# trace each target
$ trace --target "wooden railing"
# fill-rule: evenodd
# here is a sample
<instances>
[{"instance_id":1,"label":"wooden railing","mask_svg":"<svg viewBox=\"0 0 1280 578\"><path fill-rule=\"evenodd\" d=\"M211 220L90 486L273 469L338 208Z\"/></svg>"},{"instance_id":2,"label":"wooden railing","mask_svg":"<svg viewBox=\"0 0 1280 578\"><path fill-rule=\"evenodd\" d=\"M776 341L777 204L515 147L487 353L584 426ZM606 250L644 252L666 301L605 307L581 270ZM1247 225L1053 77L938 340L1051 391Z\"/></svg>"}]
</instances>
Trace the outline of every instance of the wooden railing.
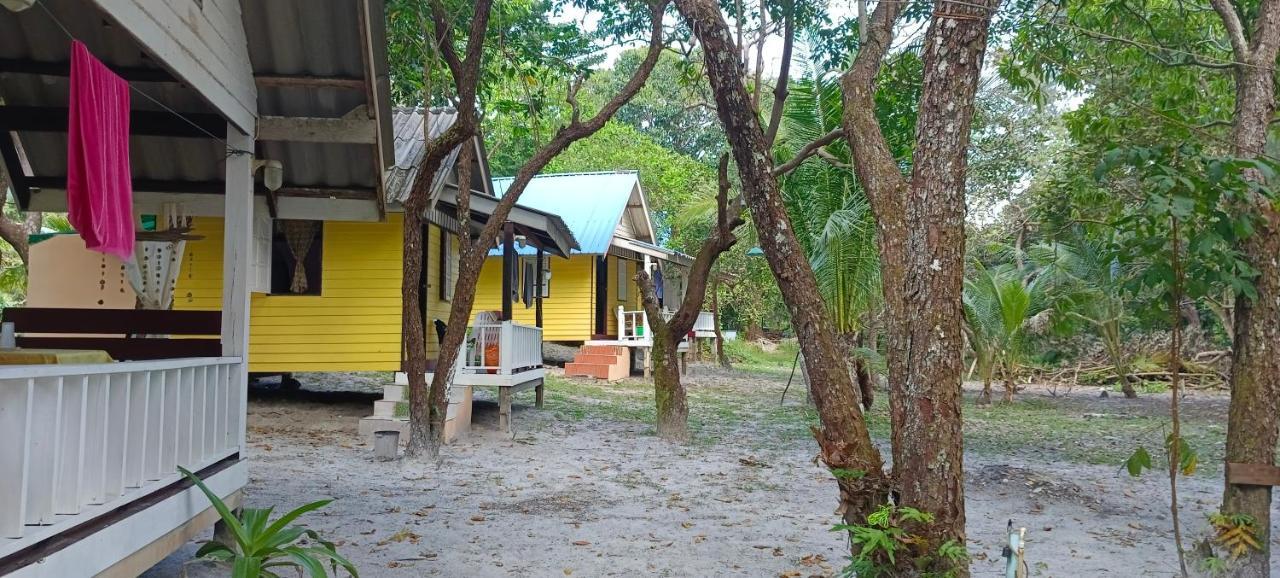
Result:
<instances>
[{"instance_id":1,"label":"wooden railing","mask_svg":"<svg viewBox=\"0 0 1280 578\"><path fill-rule=\"evenodd\" d=\"M458 373L489 373L501 375L511 375L543 366L542 349L542 329L509 321L494 324L478 324L469 328L469 334L464 346L463 355L459 356Z\"/></svg>"},{"instance_id":2,"label":"wooden railing","mask_svg":"<svg viewBox=\"0 0 1280 578\"><path fill-rule=\"evenodd\" d=\"M80 519L91 510L101 513L103 503L115 507L128 499L140 497L177 479L177 465L196 471L238 452L244 426L243 393L232 373L240 370L239 358L209 357L83 365L41 365L0 367L0 501L0 537L14 539L32 533L32 526L47 526ZM0 540L0 551L6 550L4 540Z\"/></svg>"}]
</instances>

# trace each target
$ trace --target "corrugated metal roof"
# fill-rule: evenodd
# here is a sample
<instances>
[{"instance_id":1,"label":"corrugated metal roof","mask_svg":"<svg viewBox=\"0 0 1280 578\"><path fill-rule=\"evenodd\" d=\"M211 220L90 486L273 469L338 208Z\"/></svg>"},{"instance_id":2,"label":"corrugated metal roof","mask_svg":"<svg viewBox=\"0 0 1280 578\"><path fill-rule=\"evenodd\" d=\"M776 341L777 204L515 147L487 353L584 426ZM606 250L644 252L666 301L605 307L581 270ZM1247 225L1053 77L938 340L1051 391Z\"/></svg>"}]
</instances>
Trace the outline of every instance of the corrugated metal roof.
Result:
<instances>
[{"instance_id":1,"label":"corrugated metal roof","mask_svg":"<svg viewBox=\"0 0 1280 578\"><path fill-rule=\"evenodd\" d=\"M371 114L383 113L378 119L387 137L381 152L376 145L297 142L258 142L257 157L282 160L285 186L312 186L378 188L384 167L391 163L389 98L382 0L271 0L240 0L239 5L254 74L357 78L378 87L376 102L369 102L372 91L325 87L259 86L257 104L259 115L337 118L364 104ZM131 168L134 179L213 182L224 180L225 147L214 139L149 136L130 137ZM103 62L115 67L164 69L141 49L128 30L110 21L87 0L40 0L43 5ZM0 58L41 62L66 62L69 58L69 39L42 8L15 13L0 9ZM6 106L67 106L68 80L65 76L0 72L0 96ZM66 133L22 130L18 135L35 177L60 177L66 174ZM137 90L182 114L207 114L216 112L199 94L182 82L130 81ZM133 110L163 110L148 99L134 93L130 101ZM362 12L366 1L375 18L369 22L366 45ZM368 64L364 55L367 44L374 47Z\"/></svg>"},{"instance_id":2,"label":"corrugated metal roof","mask_svg":"<svg viewBox=\"0 0 1280 578\"><path fill-rule=\"evenodd\" d=\"M520 205L559 215L564 221L581 247L577 252L588 254L603 254L608 252L614 233L633 192L639 184L637 172L632 171L620 172L573 173L539 175L533 178L519 198ZM513 181L513 177L493 178L494 193L502 197Z\"/></svg>"},{"instance_id":3,"label":"corrugated metal roof","mask_svg":"<svg viewBox=\"0 0 1280 578\"><path fill-rule=\"evenodd\" d=\"M454 109L432 109L425 116L420 109L398 108L393 117L393 125L395 160L394 165L386 172L385 183L388 204L401 204L408 198L426 151L426 139L438 137L456 122L457 114ZM431 197L437 199L447 180L443 177L452 171L461 150L461 144L442 161L432 184ZM478 179L481 175L473 174L473 179ZM422 129L425 121L427 130Z\"/></svg>"}]
</instances>

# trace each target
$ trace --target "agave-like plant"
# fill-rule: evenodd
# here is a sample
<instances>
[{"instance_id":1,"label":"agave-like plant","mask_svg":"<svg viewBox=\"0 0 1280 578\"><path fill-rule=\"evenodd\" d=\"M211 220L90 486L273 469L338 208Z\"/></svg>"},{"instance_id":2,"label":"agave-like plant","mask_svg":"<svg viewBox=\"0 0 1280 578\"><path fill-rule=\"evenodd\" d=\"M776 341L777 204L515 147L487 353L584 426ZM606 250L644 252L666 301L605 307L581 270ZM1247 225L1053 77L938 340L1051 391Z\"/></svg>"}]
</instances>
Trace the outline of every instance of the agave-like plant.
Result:
<instances>
[{"instance_id":1,"label":"agave-like plant","mask_svg":"<svg viewBox=\"0 0 1280 578\"><path fill-rule=\"evenodd\" d=\"M983 380L983 391L979 401L988 404L991 399L991 384L996 371L1000 371L1004 376L1005 402L1012 402L1015 389L1014 382L1019 364L1024 354L1029 322L1033 316L1046 306L1038 275L1026 280L1017 268L1010 266L987 267L975 262L971 274L966 277L962 294L966 336L975 356L976 366Z\"/></svg>"},{"instance_id":2,"label":"agave-like plant","mask_svg":"<svg viewBox=\"0 0 1280 578\"><path fill-rule=\"evenodd\" d=\"M312 529L288 525L304 514L323 507L333 501L328 499L308 503L287 513L273 522L269 521L273 508L260 509L244 508L240 516L236 516L219 497L210 490L201 479L180 466L179 471L196 485L204 493L218 513L231 534L231 541L224 541L217 536L198 550L195 556L231 566L233 578L279 578L278 570L292 568L300 572L304 571L312 578L324 578L329 576L325 562L337 577L339 566L354 578L359 576L356 567L337 552L334 544L324 540ZM302 543L303 538L308 539L312 544Z\"/></svg>"}]
</instances>

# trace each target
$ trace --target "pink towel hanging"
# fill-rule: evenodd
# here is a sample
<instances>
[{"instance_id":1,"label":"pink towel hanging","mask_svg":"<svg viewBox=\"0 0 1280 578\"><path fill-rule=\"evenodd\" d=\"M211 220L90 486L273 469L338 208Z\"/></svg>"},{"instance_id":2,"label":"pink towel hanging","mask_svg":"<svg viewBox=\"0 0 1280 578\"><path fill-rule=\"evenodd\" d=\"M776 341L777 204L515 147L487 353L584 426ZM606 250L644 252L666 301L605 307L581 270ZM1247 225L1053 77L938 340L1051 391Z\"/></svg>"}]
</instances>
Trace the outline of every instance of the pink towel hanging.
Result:
<instances>
[{"instance_id":1,"label":"pink towel hanging","mask_svg":"<svg viewBox=\"0 0 1280 578\"><path fill-rule=\"evenodd\" d=\"M132 261L135 241L129 150L130 93L128 84L94 57L80 41L73 41L70 83L67 161L67 197L69 222L81 235L89 249L118 256L125 261Z\"/></svg>"}]
</instances>

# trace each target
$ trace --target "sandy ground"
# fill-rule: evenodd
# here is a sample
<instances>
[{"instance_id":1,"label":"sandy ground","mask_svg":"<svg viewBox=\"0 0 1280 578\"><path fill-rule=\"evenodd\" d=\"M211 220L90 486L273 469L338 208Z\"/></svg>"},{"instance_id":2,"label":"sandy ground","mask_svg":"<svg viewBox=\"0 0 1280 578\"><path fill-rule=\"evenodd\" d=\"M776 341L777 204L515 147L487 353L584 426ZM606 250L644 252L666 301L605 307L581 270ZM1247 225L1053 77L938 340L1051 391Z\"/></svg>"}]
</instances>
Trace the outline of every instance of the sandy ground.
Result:
<instances>
[{"instance_id":1,"label":"sandy ground","mask_svg":"<svg viewBox=\"0 0 1280 578\"><path fill-rule=\"evenodd\" d=\"M710 442L674 447L657 440L645 422L592 414L592 399L550 396L546 410L534 410L531 393L517 397L514 436L496 432L496 404L478 399L474 430L468 440L447 449L443 461L426 466L376 461L355 434L357 418L369 413L372 395L323 392L267 393L254 396L249 413L250 505L290 508L321 497L337 498L332 505L301 520L339 544L339 551L356 562L363 576L700 576L834 576L843 564L845 537L828 529L836 522L831 476L813 463L816 445L802 436L776 444L741 443L758 434L754 423L743 423ZM967 457L968 532L975 576L1003 576L1000 555L1007 519L1028 529L1028 557L1035 577L1173 576L1177 569L1167 511L1168 481L1157 474L1133 479L1115 467L985 454ZM694 389L777 400L786 378L696 367L688 380ZM1187 536L1204 536L1206 516L1221 495L1218 474L1205 473L1181 482ZM1121 406L1085 390L1063 400L1032 392L1069 412L1161 411L1158 398ZM150 578L176 576L199 545L192 542L144 575ZM1200 395L1193 410L1221 416L1226 398ZM193 565L191 576L226 575Z\"/></svg>"}]
</instances>

